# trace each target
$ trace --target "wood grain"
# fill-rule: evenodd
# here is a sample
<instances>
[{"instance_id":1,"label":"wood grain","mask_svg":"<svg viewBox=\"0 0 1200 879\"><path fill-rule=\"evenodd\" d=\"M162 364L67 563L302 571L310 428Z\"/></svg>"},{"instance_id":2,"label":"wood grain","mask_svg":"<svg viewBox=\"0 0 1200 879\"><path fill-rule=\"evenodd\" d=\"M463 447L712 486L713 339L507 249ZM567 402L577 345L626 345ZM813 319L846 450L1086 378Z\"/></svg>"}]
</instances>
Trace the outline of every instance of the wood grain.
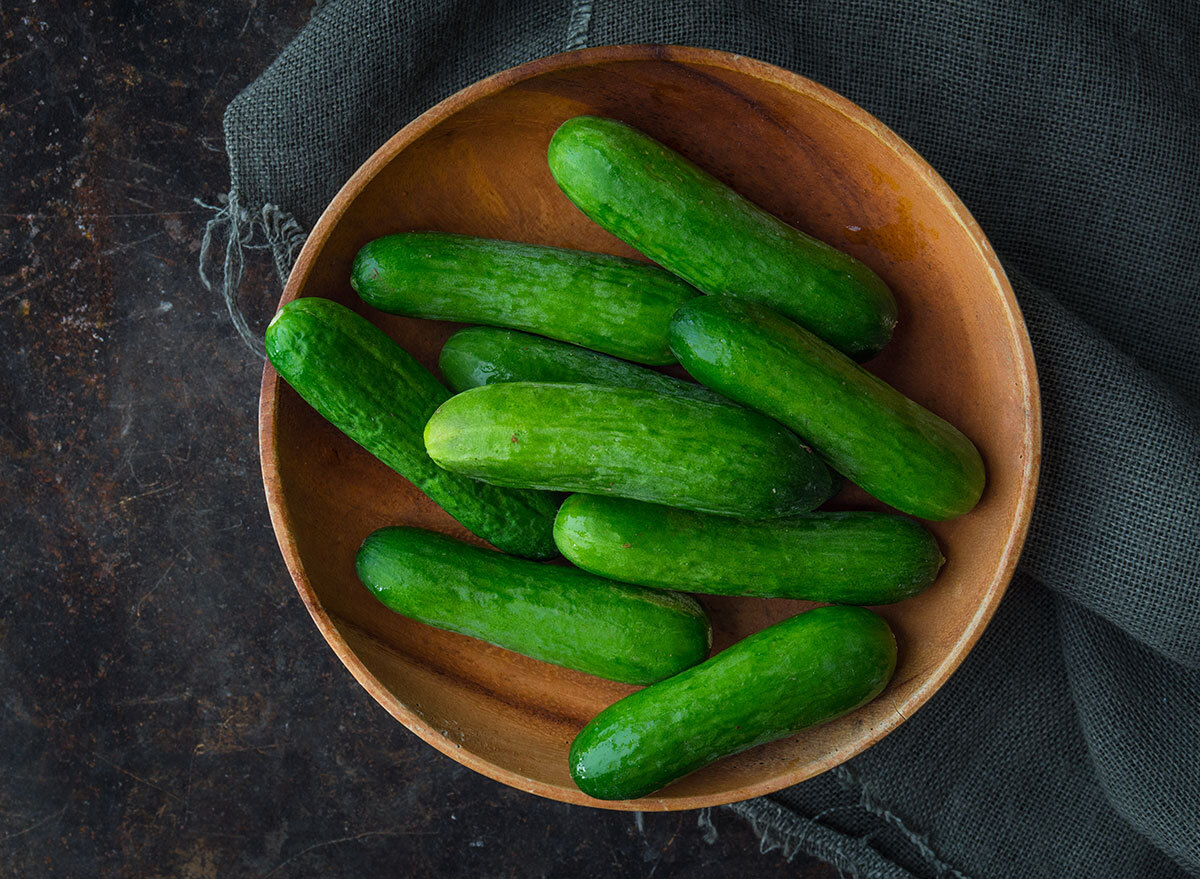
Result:
<instances>
[{"instance_id":1,"label":"wood grain","mask_svg":"<svg viewBox=\"0 0 1200 879\"><path fill-rule=\"evenodd\" d=\"M352 256L369 239L392 232L431 229L638 256L581 215L557 189L546 166L545 149L556 126L574 114L593 113L627 121L678 150L781 218L866 262L889 283L900 305L900 322L892 343L868 367L962 430L980 447L990 478L981 504L964 518L930 525L949 560L936 584L920 596L880 610L896 631L901 653L896 678L878 700L846 718L717 763L644 800L602 804L579 793L567 774L567 746L586 720L630 689L538 662L390 614L354 578L353 553L367 533L386 524L415 524L469 537L447 514L321 419L267 367L263 374L259 436L265 488L276 534L297 588L324 637L361 684L406 727L456 760L506 784L558 800L620 809L671 810L711 806L768 793L826 771L884 737L933 695L975 643L1004 593L1026 533L1040 455L1040 415L1035 367L1024 324L1008 281L981 229L942 179L902 140L857 106L809 80L760 62L707 49L621 45L544 58L481 81L439 104L394 135L346 184L313 228L280 303L302 296L331 297L367 315L429 368L455 325L386 316L361 305L348 284ZM718 649L806 607L802 602L707 597ZM834 504L844 508L883 508L851 486Z\"/></svg>"}]
</instances>

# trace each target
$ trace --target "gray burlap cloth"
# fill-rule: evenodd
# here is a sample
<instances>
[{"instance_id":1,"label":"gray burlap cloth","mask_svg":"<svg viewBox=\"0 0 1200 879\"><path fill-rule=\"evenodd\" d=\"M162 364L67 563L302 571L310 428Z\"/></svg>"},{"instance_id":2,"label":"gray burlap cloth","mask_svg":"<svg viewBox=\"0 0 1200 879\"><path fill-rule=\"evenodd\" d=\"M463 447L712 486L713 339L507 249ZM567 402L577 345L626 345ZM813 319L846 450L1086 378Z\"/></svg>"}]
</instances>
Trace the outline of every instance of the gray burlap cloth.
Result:
<instances>
[{"instance_id":1,"label":"gray burlap cloth","mask_svg":"<svg viewBox=\"0 0 1200 879\"><path fill-rule=\"evenodd\" d=\"M224 122L232 176L230 196L205 235L208 281L229 291L234 316L244 247L269 247L282 278L320 211L361 161L408 120L454 91L503 68L573 47L648 42L712 47L759 58L815 79L865 107L904 137L946 178L986 229L1014 283L1034 343L1044 403L1044 466L1029 542L1008 595L983 639L942 691L900 730L838 770L770 797L728 807L752 822L767 848L811 852L853 876L1164 877L1200 872L1200 280L1200 6L1194 3L958 0L904 4L878 0L715 2L711 0L520 0L326 0L279 58L228 107ZM278 291L241 292L263 315ZM698 818L715 833L714 814Z\"/></svg>"}]
</instances>

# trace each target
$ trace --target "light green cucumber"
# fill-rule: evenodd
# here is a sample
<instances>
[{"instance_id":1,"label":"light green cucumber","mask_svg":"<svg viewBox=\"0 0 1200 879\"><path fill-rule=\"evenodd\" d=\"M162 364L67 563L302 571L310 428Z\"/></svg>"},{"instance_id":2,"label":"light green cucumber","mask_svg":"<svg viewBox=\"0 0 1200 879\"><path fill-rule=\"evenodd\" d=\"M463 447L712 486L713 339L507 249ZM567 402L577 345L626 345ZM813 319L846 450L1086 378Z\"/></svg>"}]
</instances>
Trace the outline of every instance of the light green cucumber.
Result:
<instances>
[{"instance_id":1,"label":"light green cucumber","mask_svg":"<svg viewBox=\"0 0 1200 879\"><path fill-rule=\"evenodd\" d=\"M755 205L671 149L622 122L591 116L580 116L565 121L552 137L547 155L551 171L562 190L592 220L704 293L729 295L767 303L856 359L865 359L880 350L890 337L897 318L896 304L886 284L862 262L795 229Z\"/></svg>"},{"instance_id":2,"label":"light green cucumber","mask_svg":"<svg viewBox=\"0 0 1200 879\"><path fill-rule=\"evenodd\" d=\"M612 704L586 725L570 746L569 770L580 790L592 797L609 801L644 797L714 761L841 716L866 704L881 692L892 677L896 663L896 641L885 620L864 608L831 605L789 618L743 640L701 664Z\"/></svg>"},{"instance_id":3,"label":"light green cucumber","mask_svg":"<svg viewBox=\"0 0 1200 879\"><path fill-rule=\"evenodd\" d=\"M273 367L314 409L361 446L420 489L469 530L504 551L536 559L556 556L551 527L557 506L556 498L543 493L500 488L439 468L429 457L423 445L423 429L432 412L450 396L439 380L369 321L342 305L322 298L301 298L285 305L266 329L266 352Z\"/></svg>"},{"instance_id":4,"label":"light green cucumber","mask_svg":"<svg viewBox=\"0 0 1200 879\"><path fill-rule=\"evenodd\" d=\"M860 511L815 513L769 520L745 520L659 506L626 499L575 494L562 503L555 524L555 541L565 557L581 568L599 575L646 586L698 593L799 599L846 604L884 604L900 601L918 593L934 582L943 561L936 539L915 520L892 514Z\"/></svg>"},{"instance_id":5,"label":"light green cucumber","mask_svg":"<svg viewBox=\"0 0 1200 879\"><path fill-rule=\"evenodd\" d=\"M656 591L600 578L574 568L536 563L481 549L432 531L403 527L387 527L368 535L357 554L356 567L360 580L384 605L396 612L431 625L471 636L540 660L629 684L647 684L667 678L705 659L712 642L708 618L694 598L676 593Z\"/></svg>"},{"instance_id":6,"label":"light green cucumber","mask_svg":"<svg viewBox=\"0 0 1200 879\"><path fill-rule=\"evenodd\" d=\"M682 397L720 403L729 401L705 387L574 345L518 331L489 327L470 327L452 335L441 351L439 365L443 378L458 392L487 384L521 381L592 384L636 388Z\"/></svg>"},{"instance_id":7,"label":"light green cucumber","mask_svg":"<svg viewBox=\"0 0 1200 879\"><path fill-rule=\"evenodd\" d=\"M726 297L704 297L682 306L673 319L670 334L671 346L688 372L708 387L771 416L808 441L832 467L878 499L903 512L929 520L945 520L969 512L979 500L985 484L984 464L976 447L955 427L910 399L791 320L763 306Z\"/></svg>"},{"instance_id":8,"label":"light green cucumber","mask_svg":"<svg viewBox=\"0 0 1200 879\"><path fill-rule=\"evenodd\" d=\"M736 516L766 518L810 510L828 497L832 481L827 467L793 434L763 415L740 407L679 398L644 390L581 384L519 382L487 385L468 390L446 401L430 419L425 431L426 449L439 466L498 485L611 495Z\"/></svg>"},{"instance_id":9,"label":"light green cucumber","mask_svg":"<svg viewBox=\"0 0 1200 879\"><path fill-rule=\"evenodd\" d=\"M350 282L363 300L382 311L409 316L492 325L522 329L641 363L664 364L674 362L666 341L667 324L674 309L699 292L663 269L627 258L535 245L434 232L393 234L367 243L356 256Z\"/></svg>"}]
</instances>

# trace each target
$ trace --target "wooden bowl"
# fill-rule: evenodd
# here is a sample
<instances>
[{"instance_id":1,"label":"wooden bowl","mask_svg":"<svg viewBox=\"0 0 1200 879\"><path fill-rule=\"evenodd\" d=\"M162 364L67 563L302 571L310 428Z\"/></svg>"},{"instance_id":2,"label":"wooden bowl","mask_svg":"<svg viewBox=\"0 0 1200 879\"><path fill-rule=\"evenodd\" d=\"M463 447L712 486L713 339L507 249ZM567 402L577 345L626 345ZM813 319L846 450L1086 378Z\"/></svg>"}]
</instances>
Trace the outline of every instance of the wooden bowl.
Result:
<instances>
[{"instance_id":1,"label":"wooden bowl","mask_svg":"<svg viewBox=\"0 0 1200 879\"><path fill-rule=\"evenodd\" d=\"M525 658L472 639L427 627L386 610L357 582L353 554L368 532L385 525L410 523L468 539L469 535L441 509L319 417L267 365L261 382L260 439L265 488L275 531L290 573L318 628L350 672L394 717L430 744L476 771L520 789L562 801L620 809L675 810L718 805L772 792L828 770L883 738L933 695L974 645L1002 597L1024 540L1036 483L1040 445L1038 390L1030 344L1012 289L986 238L959 199L913 149L862 109L818 84L767 64L707 49L618 45L539 59L473 84L412 121L380 148L348 181L313 228L286 286L280 305L304 295L331 298L365 314L432 370L443 342L459 325L390 317L363 306L347 283L354 254L370 238L401 231L437 230L638 256L585 218L556 187L545 162L548 140L561 121L582 113L616 117L667 143L777 216L866 262L889 283L900 305L900 322L893 341L868 367L964 431L981 448L989 482L980 506L961 519L930 525L949 560L936 583L919 597L880 609L896 633L901 653L895 680L875 702L837 721L719 762L641 801L598 802L579 792L567 773L568 744L589 718L632 689ZM713 620L716 650L809 606L787 600L704 598ZM842 506L882 508L853 487L839 501Z\"/></svg>"}]
</instances>

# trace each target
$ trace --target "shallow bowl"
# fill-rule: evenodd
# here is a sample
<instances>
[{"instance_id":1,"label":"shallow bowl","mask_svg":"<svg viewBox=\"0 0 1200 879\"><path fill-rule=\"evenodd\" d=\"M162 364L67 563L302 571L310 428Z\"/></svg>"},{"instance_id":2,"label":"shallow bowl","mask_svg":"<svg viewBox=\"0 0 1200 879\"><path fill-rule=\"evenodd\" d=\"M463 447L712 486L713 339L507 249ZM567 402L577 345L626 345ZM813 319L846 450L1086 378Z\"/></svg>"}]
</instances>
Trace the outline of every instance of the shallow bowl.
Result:
<instances>
[{"instance_id":1,"label":"shallow bowl","mask_svg":"<svg viewBox=\"0 0 1200 879\"><path fill-rule=\"evenodd\" d=\"M367 240L399 231L436 230L638 256L586 219L556 187L545 161L548 139L563 120L585 112L624 120L675 148L778 217L864 261L889 283L899 303L900 321L892 343L868 366L905 393L959 427L978 445L988 468L988 486L979 507L957 520L930 524L949 560L936 583L919 597L879 609L897 634L901 659L893 681L878 699L846 717L714 764L643 800L601 803L580 793L567 774L568 745L587 720L631 688L528 659L475 640L428 627L385 610L355 578L353 555L366 534L383 525L413 524L476 540L442 510L319 417L267 366L262 377L260 440L265 487L274 529L291 575L320 632L360 684L401 723L446 755L496 780L545 797L618 809L673 810L713 806L768 793L824 772L882 739L934 695L974 645L1002 597L1025 536L1035 489L1040 445L1038 390L1030 343L1009 283L981 229L949 187L915 151L866 111L814 82L764 63L716 51L663 46L621 46L583 50L533 61L476 83L442 102L398 131L351 177L320 218L300 254L280 302L321 295L362 312L432 370L442 343L459 325L385 316L361 304L348 285L352 258ZM720 648L809 606L786 600L705 598ZM834 503L840 507L883 508L851 486Z\"/></svg>"}]
</instances>

